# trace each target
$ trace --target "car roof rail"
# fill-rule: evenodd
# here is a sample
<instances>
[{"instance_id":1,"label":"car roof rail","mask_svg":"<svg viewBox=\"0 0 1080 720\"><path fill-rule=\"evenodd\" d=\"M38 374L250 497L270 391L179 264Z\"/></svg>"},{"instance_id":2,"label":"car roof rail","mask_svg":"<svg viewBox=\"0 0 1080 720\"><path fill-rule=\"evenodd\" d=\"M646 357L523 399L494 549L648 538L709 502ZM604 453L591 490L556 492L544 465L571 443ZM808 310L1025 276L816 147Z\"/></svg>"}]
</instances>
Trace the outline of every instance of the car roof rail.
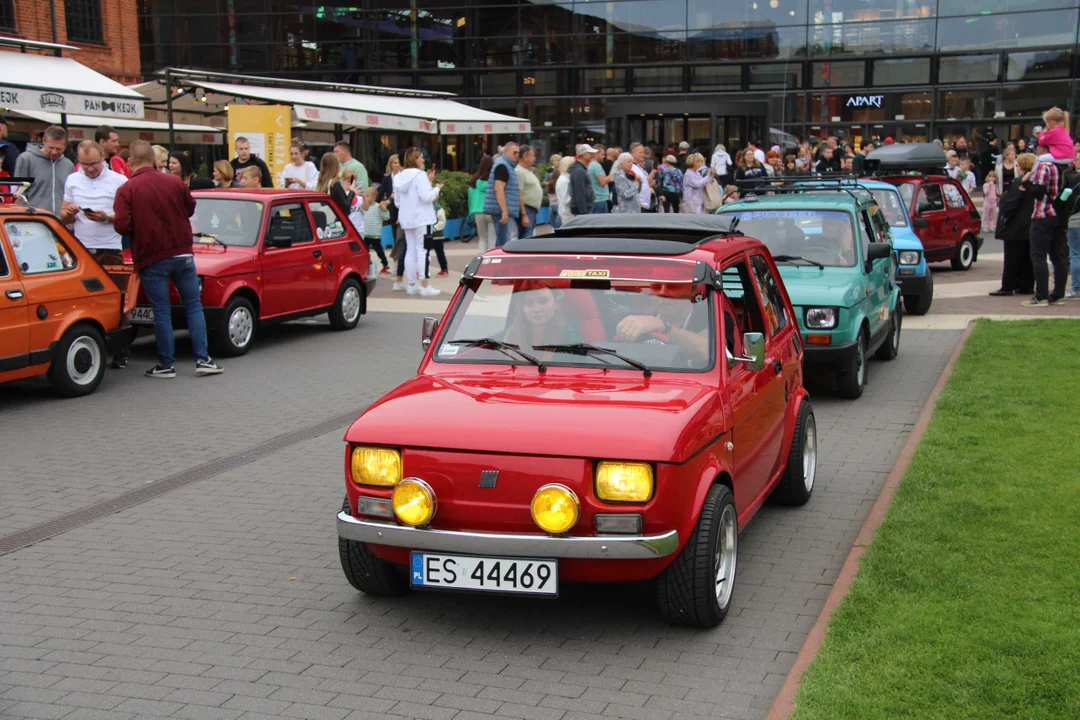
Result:
<instances>
[{"instance_id":1,"label":"car roof rail","mask_svg":"<svg viewBox=\"0 0 1080 720\"><path fill-rule=\"evenodd\" d=\"M32 214L36 214L36 209L32 206L24 195L27 189L34 183L34 179L30 177L0 177L0 190L7 189L6 191L0 191L0 198L10 197L15 199L15 204L26 209ZM10 188L15 187L13 191Z\"/></svg>"},{"instance_id":2,"label":"car roof rail","mask_svg":"<svg viewBox=\"0 0 1080 720\"><path fill-rule=\"evenodd\" d=\"M602 252L614 254L681 255L710 240L741 235L737 218L708 214L635 213L631 214L615 214L581 215L572 217L551 235L511 240L501 248L508 253L553 253Z\"/></svg>"},{"instance_id":3,"label":"car roof rail","mask_svg":"<svg viewBox=\"0 0 1080 720\"><path fill-rule=\"evenodd\" d=\"M810 192L843 192L859 203L874 200L871 190L859 183L859 176L855 174L839 174L812 176L783 176L766 179L759 178L735 181L750 190L744 199L758 196L760 192L766 194L804 194Z\"/></svg>"}]
</instances>

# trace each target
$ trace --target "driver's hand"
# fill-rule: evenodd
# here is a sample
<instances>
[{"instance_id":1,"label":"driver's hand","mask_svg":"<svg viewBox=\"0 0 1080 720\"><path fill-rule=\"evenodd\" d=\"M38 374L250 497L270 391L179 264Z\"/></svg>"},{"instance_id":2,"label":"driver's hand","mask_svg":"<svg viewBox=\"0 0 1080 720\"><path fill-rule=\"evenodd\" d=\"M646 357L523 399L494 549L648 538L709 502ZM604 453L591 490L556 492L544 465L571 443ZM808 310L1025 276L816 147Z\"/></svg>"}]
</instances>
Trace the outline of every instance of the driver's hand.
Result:
<instances>
[{"instance_id":1,"label":"driver's hand","mask_svg":"<svg viewBox=\"0 0 1080 720\"><path fill-rule=\"evenodd\" d=\"M654 316L642 315L626 316L616 327L616 341L635 342L643 336L653 332L661 332L665 329L663 321Z\"/></svg>"}]
</instances>

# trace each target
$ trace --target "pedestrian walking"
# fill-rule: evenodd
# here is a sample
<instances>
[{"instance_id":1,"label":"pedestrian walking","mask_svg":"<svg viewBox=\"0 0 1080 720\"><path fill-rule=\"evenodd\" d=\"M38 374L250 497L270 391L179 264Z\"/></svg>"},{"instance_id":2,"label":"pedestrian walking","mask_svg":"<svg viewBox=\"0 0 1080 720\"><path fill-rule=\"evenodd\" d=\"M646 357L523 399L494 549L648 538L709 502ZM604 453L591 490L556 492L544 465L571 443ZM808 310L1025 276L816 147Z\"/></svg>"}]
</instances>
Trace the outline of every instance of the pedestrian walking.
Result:
<instances>
[{"instance_id":1,"label":"pedestrian walking","mask_svg":"<svg viewBox=\"0 0 1080 720\"><path fill-rule=\"evenodd\" d=\"M154 312L154 330L158 353L158 363L145 374L154 378L175 378L172 314L169 294L170 282L176 287L184 310L196 360L197 376L220 374L224 370L212 360L208 352L206 324L200 300L199 281L194 261L190 218L195 208L195 201L189 189L179 177L154 171L154 154L150 143L137 139L130 146L133 177L115 192L115 228L118 233L130 236L133 262Z\"/></svg>"},{"instance_id":2,"label":"pedestrian walking","mask_svg":"<svg viewBox=\"0 0 1080 720\"><path fill-rule=\"evenodd\" d=\"M1059 304L1063 301L1068 273L1068 250L1066 228L1062 223L1055 206L1061 187L1061 176L1054 162L1038 161L1033 171L1025 174L1023 181L1029 188L1035 200L1032 216L1030 240L1032 264L1035 278L1035 295L1030 300L1022 302L1024 306L1042 306ZM1049 274L1047 268L1048 256L1054 270L1054 282L1053 291L1049 291ZM1037 145L1037 155L1044 155L1049 151L1045 146Z\"/></svg>"},{"instance_id":3,"label":"pedestrian walking","mask_svg":"<svg viewBox=\"0 0 1080 720\"><path fill-rule=\"evenodd\" d=\"M983 202L981 232L992 232L996 230L999 208L998 179L995 171L990 171L982 187L983 195Z\"/></svg>"},{"instance_id":4,"label":"pedestrian walking","mask_svg":"<svg viewBox=\"0 0 1080 720\"><path fill-rule=\"evenodd\" d=\"M689 214L699 214L703 213L704 189L710 179L711 169L704 176L701 171L705 165L705 159L701 154L695 153L687 159L687 171L683 178L683 205L682 212Z\"/></svg>"},{"instance_id":5,"label":"pedestrian walking","mask_svg":"<svg viewBox=\"0 0 1080 720\"><path fill-rule=\"evenodd\" d=\"M447 259L444 246L445 242L444 232L447 218L445 211L437 201L434 206L436 221L429 229L429 236L425 237L425 262L424 277L430 279L430 252L434 249L440 266L437 276L447 276L449 272ZM428 237L430 237L430 247L428 247Z\"/></svg>"},{"instance_id":6,"label":"pedestrian walking","mask_svg":"<svg viewBox=\"0 0 1080 720\"><path fill-rule=\"evenodd\" d=\"M605 156L605 149L601 146L597 146L597 152L588 163L587 171L592 188L594 199L591 214L605 214L609 212L610 191L608 186L611 182L610 172L605 172L601 161Z\"/></svg>"},{"instance_id":7,"label":"pedestrian walking","mask_svg":"<svg viewBox=\"0 0 1080 720\"><path fill-rule=\"evenodd\" d=\"M560 225L570 219L573 214L571 210L570 179L570 169L576 161L574 156L568 155L560 160L558 177L556 181L555 186L560 223Z\"/></svg>"},{"instance_id":8,"label":"pedestrian walking","mask_svg":"<svg viewBox=\"0 0 1080 720\"><path fill-rule=\"evenodd\" d=\"M516 219L521 215L522 207L520 188L514 166L518 161L520 150L517 142L508 142L502 149L500 155L493 160L492 170L488 179L489 183L485 193L484 211L492 216L495 227L496 247L502 247L510 238L510 218Z\"/></svg>"},{"instance_id":9,"label":"pedestrian walking","mask_svg":"<svg viewBox=\"0 0 1080 720\"><path fill-rule=\"evenodd\" d=\"M67 131L59 126L53 125L44 130L42 146L31 145L17 158L14 177L31 178L33 182L23 195L33 207L49 211L58 216L61 214L66 179L73 171L75 165L64 155L67 145Z\"/></svg>"},{"instance_id":10,"label":"pedestrian walking","mask_svg":"<svg viewBox=\"0 0 1080 720\"><path fill-rule=\"evenodd\" d=\"M494 219L484 211L484 201L494 160L486 152L482 157L477 170L471 177L469 182L470 188L468 195L469 211L473 218L478 233L478 254L482 254L496 246L496 240Z\"/></svg>"},{"instance_id":11,"label":"pedestrian walking","mask_svg":"<svg viewBox=\"0 0 1080 720\"><path fill-rule=\"evenodd\" d=\"M213 166L213 182L215 187L220 188L229 188L236 187L235 176L235 172L228 160L217 160Z\"/></svg>"},{"instance_id":12,"label":"pedestrian walking","mask_svg":"<svg viewBox=\"0 0 1080 720\"><path fill-rule=\"evenodd\" d=\"M249 140L242 136L236 138L234 142L236 157L231 160L231 164L236 174L248 167L256 167L260 172L259 178L261 187L270 188L274 186L270 170L264 161L259 157L251 153Z\"/></svg>"},{"instance_id":13,"label":"pedestrian walking","mask_svg":"<svg viewBox=\"0 0 1080 720\"><path fill-rule=\"evenodd\" d=\"M569 189L570 200L569 207L572 215L580 215L591 214L595 200L592 184L588 172L588 167L596 150L587 144L579 144L576 148L576 161L571 166L569 172L570 176Z\"/></svg>"},{"instance_id":14,"label":"pedestrian walking","mask_svg":"<svg viewBox=\"0 0 1080 720\"><path fill-rule=\"evenodd\" d=\"M393 178L403 169L398 154L391 154L388 159L380 185L378 201L390 200L389 208L391 233L394 241L391 249L390 256L396 263L395 281L392 286L392 291L407 291L407 286L404 279L405 246L404 235L399 226L399 209L394 197Z\"/></svg>"},{"instance_id":15,"label":"pedestrian walking","mask_svg":"<svg viewBox=\"0 0 1080 720\"><path fill-rule=\"evenodd\" d=\"M520 148L519 160L515 170L522 202L521 209L517 224L519 238L530 238L535 232L536 219L543 200L543 189L539 179L533 169L536 158L536 152L533 147L526 145Z\"/></svg>"},{"instance_id":16,"label":"pedestrian walking","mask_svg":"<svg viewBox=\"0 0 1080 720\"><path fill-rule=\"evenodd\" d=\"M657 176L658 190L664 212L676 213L680 212L680 204L682 199L684 179L683 173L677 166L678 159L672 155L668 155L664 158L664 162L659 168Z\"/></svg>"},{"instance_id":17,"label":"pedestrian walking","mask_svg":"<svg viewBox=\"0 0 1080 720\"><path fill-rule=\"evenodd\" d=\"M175 151L170 154L168 169L170 174L179 178L190 190L214 189L213 181L208 178L204 178L195 174L189 157L186 152Z\"/></svg>"},{"instance_id":18,"label":"pedestrian walking","mask_svg":"<svg viewBox=\"0 0 1080 720\"><path fill-rule=\"evenodd\" d=\"M0 170L10 176L14 176L17 160L20 154L16 146L8 140L9 126L7 118L0 112Z\"/></svg>"},{"instance_id":19,"label":"pedestrian walking","mask_svg":"<svg viewBox=\"0 0 1080 720\"><path fill-rule=\"evenodd\" d=\"M423 153L416 147L407 150L404 157L403 169L393 177L395 202L399 208L399 222L405 235L405 264L404 271L408 294L429 297L439 295L439 290L429 285L427 279L420 277L424 271L425 257L424 237L428 227L437 221L434 206L442 184L432 185L435 173L435 168L425 171Z\"/></svg>"},{"instance_id":20,"label":"pedestrian walking","mask_svg":"<svg viewBox=\"0 0 1080 720\"><path fill-rule=\"evenodd\" d=\"M358 192L353 204L350 220L356 228L357 223L353 216L358 212L362 212L362 229L358 229L364 239L367 250L375 252L382 266L380 275L390 275L389 263L382 244L382 228L390 219L389 205L391 201L388 199L378 202L379 188L373 185L364 190L364 196L367 204L366 210ZM351 180L352 170L344 170L343 175L343 181Z\"/></svg>"},{"instance_id":21,"label":"pedestrian walking","mask_svg":"<svg viewBox=\"0 0 1080 720\"><path fill-rule=\"evenodd\" d=\"M635 169L634 156L630 153L623 153L617 159L614 167L616 203L612 213L623 214L641 213L642 209L640 201L640 188L641 180Z\"/></svg>"},{"instance_id":22,"label":"pedestrian walking","mask_svg":"<svg viewBox=\"0 0 1080 720\"><path fill-rule=\"evenodd\" d=\"M343 174L345 170L351 170L355 175L356 181L352 184L357 192L365 191L369 184L369 180L368 173L365 166L357 159L352 154L351 148L348 142L344 141L337 141L333 147L333 153L339 161Z\"/></svg>"},{"instance_id":23,"label":"pedestrian walking","mask_svg":"<svg viewBox=\"0 0 1080 720\"><path fill-rule=\"evenodd\" d=\"M283 170L280 177L279 184L283 189L304 189L313 190L317 187L319 173L314 164L306 160L304 155L306 148L302 143L294 142L290 147L290 162Z\"/></svg>"},{"instance_id":24,"label":"pedestrian walking","mask_svg":"<svg viewBox=\"0 0 1080 720\"><path fill-rule=\"evenodd\" d=\"M1004 259L1000 288L988 294L994 296L1007 296L1034 292L1034 279L1029 241L1032 215L1035 199L1023 178L1035 166L1035 154L1026 153L1018 156L1016 164L1018 174L999 201L999 215L994 238L1004 241Z\"/></svg>"},{"instance_id":25,"label":"pedestrian walking","mask_svg":"<svg viewBox=\"0 0 1080 720\"><path fill-rule=\"evenodd\" d=\"M721 187L726 186L730 181L730 175L732 163L732 159L728 153L724 144L718 142L711 157L710 166Z\"/></svg>"}]
</instances>

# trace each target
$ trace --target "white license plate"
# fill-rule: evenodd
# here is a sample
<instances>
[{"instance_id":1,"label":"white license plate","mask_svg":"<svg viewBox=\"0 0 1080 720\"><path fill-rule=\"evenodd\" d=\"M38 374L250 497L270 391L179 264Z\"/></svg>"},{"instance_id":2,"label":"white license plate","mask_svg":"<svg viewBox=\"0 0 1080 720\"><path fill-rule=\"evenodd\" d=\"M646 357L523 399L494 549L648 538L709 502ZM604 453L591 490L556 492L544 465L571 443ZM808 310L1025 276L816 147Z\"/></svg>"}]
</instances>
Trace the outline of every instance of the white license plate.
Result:
<instances>
[{"instance_id":1,"label":"white license plate","mask_svg":"<svg viewBox=\"0 0 1080 720\"><path fill-rule=\"evenodd\" d=\"M154 321L154 313L152 308L147 306L136 306L131 312L131 322L135 324L152 325Z\"/></svg>"},{"instance_id":2,"label":"white license plate","mask_svg":"<svg viewBox=\"0 0 1080 720\"><path fill-rule=\"evenodd\" d=\"M558 596L558 564L556 560L469 556L465 555L447 555L423 552L411 552L410 582L413 587L503 593L512 593L551 596Z\"/></svg>"}]
</instances>

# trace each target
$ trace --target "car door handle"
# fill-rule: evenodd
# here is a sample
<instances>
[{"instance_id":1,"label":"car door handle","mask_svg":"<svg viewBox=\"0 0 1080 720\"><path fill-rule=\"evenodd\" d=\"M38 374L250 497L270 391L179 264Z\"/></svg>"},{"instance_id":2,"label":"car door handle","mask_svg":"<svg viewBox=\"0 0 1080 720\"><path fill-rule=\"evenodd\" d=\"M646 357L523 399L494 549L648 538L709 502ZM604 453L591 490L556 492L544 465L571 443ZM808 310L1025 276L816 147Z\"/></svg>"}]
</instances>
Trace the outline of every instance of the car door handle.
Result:
<instances>
[{"instance_id":1,"label":"car door handle","mask_svg":"<svg viewBox=\"0 0 1080 720\"><path fill-rule=\"evenodd\" d=\"M779 359L774 359L772 362L773 368L776 375L779 376L782 374L783 368L783 362Z\"/></svg>"},{"instance_id":2,"label":"car door handle","mask_svg":"<svg viewBox=\"0 0 1080 720\"><path fill-rule=\"evenodd\" d=\"M314 250L312 254L316 258L320 258L322 255L322 251L320 250Z\"/></svg>"},{"instance_id":3,"label":"car door handle","mask_svg":"<svg viewBox=\"0 0 1080 720\"><path fill-rule=\"evenodd\" d=\"M24 297L23 291L16 289L8 290L5 294L9 299L14 300L20 299Z\"/></svg>"}]
</instances>

